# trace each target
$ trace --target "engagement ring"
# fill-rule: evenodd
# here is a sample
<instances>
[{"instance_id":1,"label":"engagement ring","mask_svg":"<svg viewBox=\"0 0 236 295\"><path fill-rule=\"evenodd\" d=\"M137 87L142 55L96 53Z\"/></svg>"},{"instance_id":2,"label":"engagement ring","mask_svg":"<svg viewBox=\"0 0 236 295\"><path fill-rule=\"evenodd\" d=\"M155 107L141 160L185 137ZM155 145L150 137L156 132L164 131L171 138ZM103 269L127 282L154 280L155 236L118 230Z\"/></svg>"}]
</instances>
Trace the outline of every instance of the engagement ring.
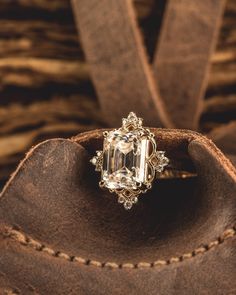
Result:
<instances>
[{"instance_id":1,"label":"engagement ring","mask_svg":"<svg viewBox=\"0 0 236 295\"><path fill-rule=\"evenodd\" d=\"M95 156L91 159L91 163L96 166L95 170L101 172L101 179L99 183L100 187L109 189L110 192L117 194L119 203L123 204L124 208L128 210L136 203L138 202L138 198L141 193L145 193L147 190L151 189L153 180L161 173L168 164L169 160L165 155L165 151L159 151L158 152L154 134L148 129L142 126L142 119L137 117L132 111L127 118L122 118L122 127L111 131L105 131L104 134L103 151L97 151Z\"/></svg>"}]
</instances>

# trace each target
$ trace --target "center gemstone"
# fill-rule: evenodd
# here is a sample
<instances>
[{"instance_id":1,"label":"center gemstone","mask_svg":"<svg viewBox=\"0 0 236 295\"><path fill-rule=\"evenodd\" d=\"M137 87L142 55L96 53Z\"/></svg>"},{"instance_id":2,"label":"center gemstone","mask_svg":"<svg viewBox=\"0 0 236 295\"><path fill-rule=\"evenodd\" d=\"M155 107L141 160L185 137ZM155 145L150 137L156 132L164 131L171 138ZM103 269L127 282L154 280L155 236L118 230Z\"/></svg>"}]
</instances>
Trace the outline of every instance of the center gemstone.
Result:
<instances>
[{"instance_id":1,"label":"center gemstone","mask_svg":"<svg viewBox=\"0 0 236 295\"><path fill-rule=\"evenodd\" d=\"M150 140L144 137L140 137L139 132L126 132L122 130L110 131L104 141L103 153L103 165L102 180L107 188L114 189L120 189L125 188L136 189L148 180L148 165L146 160L149 155L150 145Z\"/></svg>"}]
</instances>

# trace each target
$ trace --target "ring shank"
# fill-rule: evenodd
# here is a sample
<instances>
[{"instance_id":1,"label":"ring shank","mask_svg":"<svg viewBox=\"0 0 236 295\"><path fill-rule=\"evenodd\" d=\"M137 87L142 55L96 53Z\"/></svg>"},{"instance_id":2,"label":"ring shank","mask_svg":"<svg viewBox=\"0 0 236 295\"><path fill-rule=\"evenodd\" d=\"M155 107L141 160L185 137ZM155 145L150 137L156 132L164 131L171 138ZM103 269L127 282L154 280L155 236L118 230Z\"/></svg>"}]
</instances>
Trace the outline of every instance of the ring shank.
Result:
<instances>
[{"instance_id":1,"label":"ring shank","mask_svg":"<svg viewBox=\"0 0 236 295\"><path fill-rule=\"evenodd\" d=\"M157 174L156 177L158 179L176 179L180 178L181 179L197 177L197 173L195 172L188 171L175 169L173 168L167 168L162 172Z\"/></svg>"}]
</instances>

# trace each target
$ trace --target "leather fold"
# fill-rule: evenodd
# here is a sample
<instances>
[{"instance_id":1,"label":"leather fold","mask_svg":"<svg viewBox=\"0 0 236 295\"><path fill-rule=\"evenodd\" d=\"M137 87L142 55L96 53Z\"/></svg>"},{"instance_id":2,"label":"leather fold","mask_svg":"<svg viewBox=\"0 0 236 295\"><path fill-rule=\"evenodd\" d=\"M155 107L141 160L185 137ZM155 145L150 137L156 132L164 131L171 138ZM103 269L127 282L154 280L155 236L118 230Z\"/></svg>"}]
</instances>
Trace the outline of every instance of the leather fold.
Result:
<instances>
[{"instance_id":1,"label":"leather fold","mask_svg":"<svg viewBox=\"0 0 236 295\"><path fill-rule=\"evenodd\" d=\"M116 196L98 188L99 176L89 162L91 155L102 146L102 129L81 134L70 140L64 139L53 139L42 143L31 150L8 182L0 196L0 284L3 291L9 290L26 294L119 294L158 294L178 294L201 293L218 294L227 293L236 288L234 277L235 259L235 202L236 174L235 169L228 159L218 150L212 142L195 132L163 129L153 129L159 147L165 149L171 160L183 162L184 166L197 171L198 177L191 179L158 180L151 191L140 198L139 203L128 213L117 202Z\"/></svg>"}]
</instances>

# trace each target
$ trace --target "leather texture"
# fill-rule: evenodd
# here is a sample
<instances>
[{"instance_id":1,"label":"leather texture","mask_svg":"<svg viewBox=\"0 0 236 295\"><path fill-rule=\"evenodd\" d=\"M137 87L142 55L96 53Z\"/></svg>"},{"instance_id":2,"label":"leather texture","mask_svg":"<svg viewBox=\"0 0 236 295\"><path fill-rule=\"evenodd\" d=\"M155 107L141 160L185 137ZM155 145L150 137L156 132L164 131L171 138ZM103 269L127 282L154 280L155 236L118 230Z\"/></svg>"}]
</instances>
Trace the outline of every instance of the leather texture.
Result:
<instances>
[{"instance_id":1,"label":"leather texture","mask_svg":"<svg viewBox=\"0 0 236 295\"><path fill-rule=\"evenodd\" d=\"M82 134L72 139L54 139L41 143L29 152L2 192L0 199L0 294L105 294L182 294L235 294L236 286L235 274L236 262L235 211L236 171L232 164L216 147L210 140L192 131L153 129L157 141L158 149L167 151L167 156L174 162L181 162L185 168L197 171L199 177L192 179L158 180L151 191L140 198L139 203L128 213L117 202L116 196L98 188L99 174L94 172L94 168L89 162L90 157L102 146L102 129Z\"/></svg>"},{"instance_id":2,"label":"leather texture","mask_svg":"<svg viewBox=\"0 0 236 295\"><path fill-rule=\"evenodd\" d=\"M180 1L167 1L160 37L157 46L153 67L155 80L160 92L163 103L176 128L199 129L199 119L201 115L205 93L208 81L209 68L212 55L215 49L218 38L218 34L226 1L222 0L209 1L201 0L184 0Z\"/></svg>"},{"instance_id":3,"label":"leather texture","mask_svg":"<svg viewBox=\"0 0 236 295\"><path fill-rule=\"evenodd\" d=\"M90 71L107 124L112 127L120 125L120 118L126 116L128 111L133 111L145 120L147 125L156 127L183 128L195 130L199 129L199 119L202 109L202 103L208 81L210 60L216 45L219 29L225 5L225 0L208 1L204 0L181 0L163 1L166 5L160 33L160 37L156 45L153 65L150 65L143 40L143 36L139 29L132 1L128 0L89 0L72 0L75 21L82 41L85 54L90 67ZM161 3L161 1L152 1L156 3Z\"/></svg>"},{"instance_id":4,"label":"leather texture","mask_svg":"<svg viewBox=\"0 0 236 295\"><path fill-rule=\"evenodd\" d=\"M160 126L173 127L163 107L148 64L148 58L144 49L135 16L131 1L123 0L122 1L106 0L99 1L93 0L89 2L85 0L79 1L72 1L77 24L79 24L83 45L87 59L89 62L94 85L99 96L100 105L103 111L106 122L110 126L115 126L120 124L120 118L126 114L127 110L133 110L140 116L145 119L146 123L151 126Z\"/></svg>"}]
</instances>

